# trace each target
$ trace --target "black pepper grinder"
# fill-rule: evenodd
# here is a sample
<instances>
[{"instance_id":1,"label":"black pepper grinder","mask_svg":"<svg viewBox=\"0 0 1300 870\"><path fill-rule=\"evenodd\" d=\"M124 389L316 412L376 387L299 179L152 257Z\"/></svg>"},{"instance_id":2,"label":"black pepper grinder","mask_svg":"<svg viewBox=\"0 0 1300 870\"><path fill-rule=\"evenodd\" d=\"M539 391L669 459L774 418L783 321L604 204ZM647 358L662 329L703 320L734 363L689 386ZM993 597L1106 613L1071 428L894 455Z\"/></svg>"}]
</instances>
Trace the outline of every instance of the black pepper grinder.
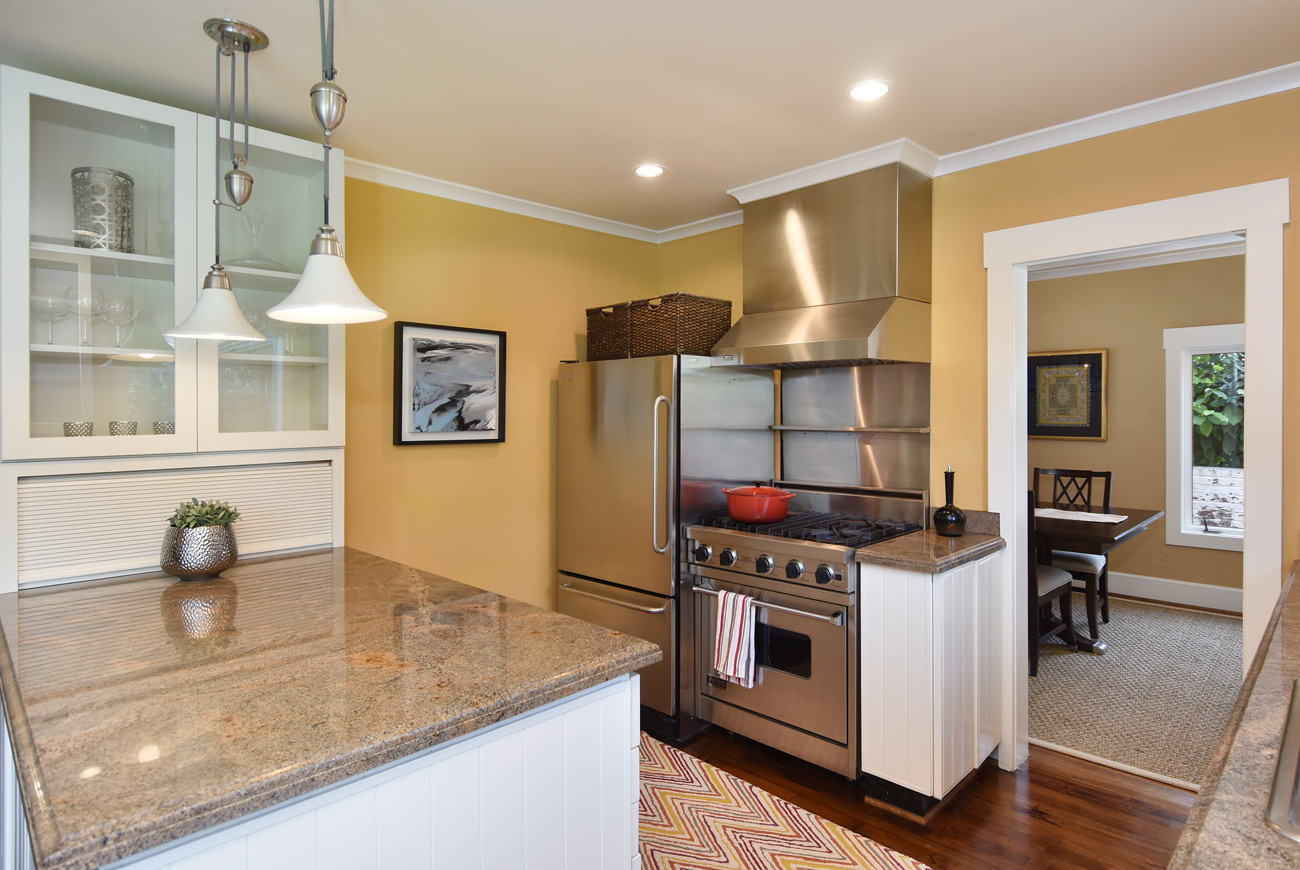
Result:
<instances>
[{"instance_id":1,"label":"black pepper grinder","mask_svg":"<svg viewBox=\"0 0 1300 870\"><path fill-rule=\"evenodd\" d=\"M945 505L935 510L933 517L933 526L937 534L941 536L954 537L960 536L964 533L965 523L965 513L953 505L954 474L949 463L945 476L945 491L946 501Z\"/></svg>"}]
</instances>

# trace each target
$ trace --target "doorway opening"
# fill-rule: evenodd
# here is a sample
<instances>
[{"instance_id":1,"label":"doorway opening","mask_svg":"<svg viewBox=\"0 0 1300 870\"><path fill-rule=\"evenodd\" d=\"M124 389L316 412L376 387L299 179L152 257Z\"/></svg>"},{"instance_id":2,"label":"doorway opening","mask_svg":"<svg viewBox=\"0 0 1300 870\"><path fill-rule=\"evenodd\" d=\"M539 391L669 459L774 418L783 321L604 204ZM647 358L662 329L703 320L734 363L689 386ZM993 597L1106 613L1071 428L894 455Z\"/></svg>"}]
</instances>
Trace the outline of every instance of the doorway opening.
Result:
<instances>
[{"instance_id":1,"label":"doorway opening","mask_svg":"<svg viewBox=\"0 0 1300 870\"><path fill-rule=\"evenodd\" d=\"M1165 516L1102 556L1109 595L1086 619L1083 593L1074 594L1074 632L1096 637L1092 655L1057 640L1040 645L1038 675L1029 679L1029 742L1195 791L1230 715L1241 680L1241 550L1218 549L1229 533L1217 530L1188 540L1167 541L1166 528L1183 528L1177 505L1167 500L1165 428L1172 422L1176 435L1192 434L1190 401L1186 421L1166 414L1166 337L1173 334L1203 333L1219 323L1244 319L1244 243L1216 249L1221 256L1151 264L1126 261L1124 269L1074 267L1064 276L1059 269L1029 269L1027 332L1029 359L1044 379L1043 362L1089 352L1105 360L1089 397L1105 396L1104 406L1088 412L1108 422L1093 435L1071 415L1069 378L1059 378L1062 397L1029 406L1028 468L1104 470L1110 514L1159 509ZM1241 474L1239 427L1208 427L1216 438L1206 439L1196 457L1203 463L1236 460L1235 474ZM1200 409L1203 424L1213 412L1226 419L1240 412L1242 395ZM1219 364L1220 374L1242 375L1245 369ZM1094 489L1091 509L1103 511L1102 494ZM1223 377L1204 387L1223 393Z\"/></svg>"}]
</instances>

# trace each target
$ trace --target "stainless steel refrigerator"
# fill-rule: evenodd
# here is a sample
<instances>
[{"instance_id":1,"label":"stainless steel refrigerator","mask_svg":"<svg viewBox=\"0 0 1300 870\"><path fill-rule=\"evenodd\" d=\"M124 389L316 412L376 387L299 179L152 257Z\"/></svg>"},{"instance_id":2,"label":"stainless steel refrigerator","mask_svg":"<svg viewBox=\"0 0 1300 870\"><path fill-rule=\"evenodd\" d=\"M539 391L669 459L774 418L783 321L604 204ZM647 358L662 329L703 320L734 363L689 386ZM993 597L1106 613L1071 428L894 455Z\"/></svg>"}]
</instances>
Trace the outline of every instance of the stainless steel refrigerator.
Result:
<instances>
[{"instance_id":1,"label":"stainless steel refrigerator","mask_svg":"<svg viewBox=\"0 0 1300 870\"><path fill-rule=\"evenodd\" d=\"M774 475L774 379L771 371L711 366L709 357L667 355L584 363L561 363L558 388L558 608L561 612L655 642L663 651L662 661L641 671L642 727L674 739L689 725L694 705L694 619L692 597L679 595L682 527L726 507L723 486L771 481Z\"/></svg>"}]
</instances>

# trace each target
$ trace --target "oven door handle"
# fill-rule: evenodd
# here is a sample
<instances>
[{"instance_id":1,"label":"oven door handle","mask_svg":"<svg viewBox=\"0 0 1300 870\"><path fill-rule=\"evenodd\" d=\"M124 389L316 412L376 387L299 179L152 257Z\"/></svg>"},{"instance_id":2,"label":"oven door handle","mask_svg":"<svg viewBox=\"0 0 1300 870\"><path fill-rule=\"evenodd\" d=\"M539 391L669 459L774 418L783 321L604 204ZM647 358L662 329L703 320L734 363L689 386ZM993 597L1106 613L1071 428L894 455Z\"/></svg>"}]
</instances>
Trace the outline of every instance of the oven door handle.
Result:
<instances>
[{"instance_id":1,"label":"oven door handle","mask_svg":"<svg viewBox=\"0 0 1300 870\"><path fill-rule=\"evenodd\" d=\"M654 614L663 613L667 608L667 604L659 607L648 607L593 593L576 588L570 584L564 583L561 587L573 594L640 612Z\"/></svg>"},{"instance_id":2,"label":"oven door handle","mask_svg":"<svg viewBox=\"0 0 1300 870\"><path fill-rule=\"evenodd\" d=\"M751 598L751 606L760 607L770 610L774 610L828 623L834 626L839 626L843 624L843 611L837 611L829 615L823 615L785 606L763 601L756 598ZM717 597L719 592L711 588L703 586L693 586L694 591L701 594L706 594Z\"/></svg>"}]
</instances>

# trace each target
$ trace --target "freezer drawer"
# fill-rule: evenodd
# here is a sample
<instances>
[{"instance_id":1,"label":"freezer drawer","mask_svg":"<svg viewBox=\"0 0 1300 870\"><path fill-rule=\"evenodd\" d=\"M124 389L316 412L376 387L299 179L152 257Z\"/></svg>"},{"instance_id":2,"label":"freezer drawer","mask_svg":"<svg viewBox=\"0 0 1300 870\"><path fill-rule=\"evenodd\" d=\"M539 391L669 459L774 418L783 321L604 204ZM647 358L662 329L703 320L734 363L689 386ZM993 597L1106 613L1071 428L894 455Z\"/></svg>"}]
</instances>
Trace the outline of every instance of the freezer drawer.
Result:
<instances>
[{"instance_id":1,"label":"freezer drawer","mask_svg":"<svg viewBox=\"0 0 1300 870\"><path fill-rule=\"evenodd\" d=\"M676 716L677 680L677 603L675 599L638 592L582 578L561 574L557 586L557 604L559 612L658 644L664 655L660 661L641 670L641 703L668 716Z\"/></svg>"}]
</instances>

